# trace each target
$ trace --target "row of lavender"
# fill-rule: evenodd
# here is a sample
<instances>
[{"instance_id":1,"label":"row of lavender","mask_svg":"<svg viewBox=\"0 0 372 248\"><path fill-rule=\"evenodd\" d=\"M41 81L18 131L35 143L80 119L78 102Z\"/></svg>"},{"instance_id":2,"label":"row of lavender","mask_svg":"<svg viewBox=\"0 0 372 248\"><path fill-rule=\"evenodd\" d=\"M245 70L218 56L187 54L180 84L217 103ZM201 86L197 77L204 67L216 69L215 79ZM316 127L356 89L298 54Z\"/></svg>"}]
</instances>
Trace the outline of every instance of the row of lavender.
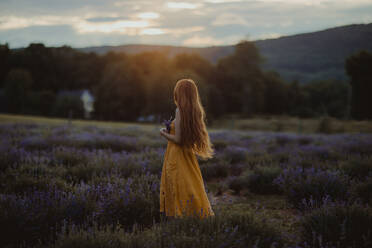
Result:
<instances>
[{"instance_id":1,"label":"row of lavender","mask_svg":"<svg viewBox=\"0 0 372 248\"><path fill-rule=\"evenodd\" d=\"M155 223L163 225L159 211L159 182L166 143L155 130L146 132L135 127L116 129L106 129L93 127L55 126L28 124L3 124L0 128L0 226L3 236L2 245L25 244L30 245L58 240L70 240L72 236L58 237L68 225L70 229L76 226L91 232L92 225L99 228L120 226L124 231L131 231L135 225L151 228L152 235L158 234ZM207 182L213 178L226 178L219 186L222 190L227 187L238 193L244 189L259 194L284 194L293 206L304 213L302 221L302 247L313 247L319 243L318 238L323 237L321 244L343 241L340 247L368 247L371 241L371 229L372 217L370 208L372 187L372 135L366 134L319 135L299 135L280 133L244 132L221 132L210 133L217 152L216 157L206 162L200 161L203 176ZM207 224L203 230L199 229L199 236L207 235L210 240L199 247L217 247L234 243L235 247L269 247L274 243L283 248L286 244L284 236L267 224L261 223L253 213L249 222L221 212L220 219L208 224L196 223L184 225L183 233ZM136 242L165 239L143 238L144 231L137 236L128 236L125 242L133 242L133 248ZM174 233L168 236L168 246L172 245L171 240L180 239L177 247L188 242ZM221 232L223 223L228 223L228 232ZM315 226L320 219L330 225ZM235 231L237 225L245 231ZM338 219L332 215L347 217ZM162 230L168 230L169 226L163 226ZM262 236L269 237L263 241Z\"/></svg>"}]
</instances>

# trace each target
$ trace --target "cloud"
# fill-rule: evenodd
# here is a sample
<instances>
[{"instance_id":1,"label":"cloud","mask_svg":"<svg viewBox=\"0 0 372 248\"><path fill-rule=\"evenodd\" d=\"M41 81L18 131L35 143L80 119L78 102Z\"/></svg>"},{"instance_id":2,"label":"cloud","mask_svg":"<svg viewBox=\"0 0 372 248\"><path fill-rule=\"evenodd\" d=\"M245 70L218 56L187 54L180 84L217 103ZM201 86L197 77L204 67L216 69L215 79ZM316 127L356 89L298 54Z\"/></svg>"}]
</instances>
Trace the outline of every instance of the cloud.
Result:
<instances>
[{"instance_id":1,"label":"cloud","mask_svg":"<svg viewBox=\"0 0 372 248\"><path fill-rule=\"evenodd\" d=\"M66 25L70 25L79 33L121 33L131 35L137 35L140 31L137 29L146 28L152 25L147 20L123 20L119 18L100 17L90 18L85 19L80 17L69 17L67 21L66 18L62 16L40 16L32 18L28 18L9 16L7 16L0 19L1 21L0 26L0 30L17 29L30 27L35 26L45 26Z\"/></svg>"},{"instance_id":2,"label":"cloud","mask_svg":"<svg viewBox=\"0 0 372 248\"><path fill-rule=\"evenodd\" d=\"M89 22L111 22L116 21L121 19L121 17L94 17L90 18L85 19Z\"/></svg>"},{"instance_id":3,"label":"cloud","mask_svg":"<svg viewBox=\"0 0 372 248\"><path fill-rule=\"evenodd\" d=\"M252 39L276 38L280 35L288 35L319 30L331 27L355 23L367 23L372 22L372 0L232 0L183 0L179 1L143 0L67 0L61 1L39 0L0 0L0 43L9 42L11 47L29 43L35 40L41 41L48 45L65 44L75 46L85 46L109 44L114 45L129 43L149 43L198 46L219 45L227 45L236 43L240 38L248 36Z\"/></svg>"},{"instance_id":4,"label":"cloud","mask_svg":"<svg viewBox=\"0 0 372 248\"><path fill-rule=\"evenodd\" d=\"M196 27L191 27L183 29L176 29L162 28L164 29L158 28L150 28L144 29L139 33L142 35L157 35L168 34L173 37L176 37L188 35L188 34L202 31L204 28L200 26L194 26Z\"/></svg>"},{"instance_id":5,"label":"cloud","mask_svg":"<svg viewBox=\"0 0 372 248\"><path fill-rule=\"evenodd\" d=\"M216 4L221 3L232 3L241 2L244 0L206 0L203 2L210 3L218 3Z\"/></svg>"},{"instance_id":6,"label":"cloud","mask_svg":"<svg viewBox=\"0 0 372 248\"><path fill-rule=\"evenodd\" d=\"M97 32L106 33L114 33L114 32L127 34L130 35L138 35L139 29L141 28L145 28L149 26L149 24L147 21L143 21L121 20L112 22L96 23L93 24L88 22L84 22L82 21L75 24L74 25L74 26L80 34L81 33Z\"/></svg>"},{"instance_id":7,"label":"cloud","mask_svg":"<svg viewBox=\"0 0 372 248\"><path fill-rule=\"evenodd\" d=\"M170 9L195 9L201 6L200 4L187 2L167 2L166 6Z\"/></svg>"},{"instance_id":8,"label":"cloud","mask_svg":"<svg viewBox=\"0 0 372 248\"><path fill-rule=\"evenodd\" d=\"M166 32L166 30L155 28L148 28L150 29L145 29L141 30L140 34L143 35L156 35L165 34Z\"/></svg>"},{"instance_id":9,"label":"cloud","mask_svg":"<svg viewBox=\"0 0 372 248\"><path fill-rule=\"evenodd\" d=\"M212 23L212 25L219 26L234 25L238 25L249 26L249 23L242 17L238 15L231 13L223 13L223 14L218 16Z\"/></svg>"},{"instance_id":10,"label":"cloud","mask_svg":"<svg viewBox=\"0 0 372 248\"><path fill-rule=\"evenodd\" d=\"M144 19L155 19L159 18L160 15L158 13L152 12L146 12L142 13L139 13L138 16L139 18Z\"/></svg>"},{"instance_id":11,"label":"cloud","mask_svg":"<svg viewBox=\"0 0 372 248\"><path fill-rule=\"evenodd\" d=\"M0 30L18 29L27 27L32 26L52 26L56 25L63 24L66 22L63 17L54 16L50 16L49 15L45 16L38 16L30 18L21 17L15 16L4 16L0 17ZM72 17L73 18L68 21L70 22L74 20L76 20L76 18Z\"/></svg>"}]
</instances>

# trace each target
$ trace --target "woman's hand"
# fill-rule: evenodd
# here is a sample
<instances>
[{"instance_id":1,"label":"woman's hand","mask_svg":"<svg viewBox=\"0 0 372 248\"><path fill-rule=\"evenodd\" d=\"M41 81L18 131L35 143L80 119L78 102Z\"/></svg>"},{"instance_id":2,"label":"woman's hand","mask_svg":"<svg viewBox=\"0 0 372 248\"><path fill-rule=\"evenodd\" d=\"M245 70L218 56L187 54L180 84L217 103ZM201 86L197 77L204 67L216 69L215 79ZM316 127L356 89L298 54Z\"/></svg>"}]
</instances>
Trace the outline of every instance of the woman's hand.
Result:
<instances>
[{"instance_id":1,"label":"woman's hand","mask_svg":"<svg viewBox=\"0 0 372 248\"><path fill-rule=\"evenodd\" d=\"M161 128L160 131L160 135L165 136L164 134L168 132L167 131L166 128Z\"/></svg>"}]
</instances>

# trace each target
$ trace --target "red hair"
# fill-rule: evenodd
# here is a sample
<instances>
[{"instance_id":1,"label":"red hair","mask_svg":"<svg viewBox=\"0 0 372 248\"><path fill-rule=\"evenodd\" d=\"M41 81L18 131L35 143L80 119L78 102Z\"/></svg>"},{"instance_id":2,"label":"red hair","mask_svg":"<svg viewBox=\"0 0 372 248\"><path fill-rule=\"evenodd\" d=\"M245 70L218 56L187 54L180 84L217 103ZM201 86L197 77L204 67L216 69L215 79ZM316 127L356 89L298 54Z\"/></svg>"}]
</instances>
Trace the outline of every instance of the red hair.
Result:
<instances>
[{"instance_id":1,"label":"red hair","mask_svg":"<svg viewBox=\"0 0 372 248\"><path fill-rule=\"evenodd\" d=\"M180 144L187 147L192 149L196 155L200 156L203 159L212 158L214 154L213 144L210 141L209 135L206 128L205 121L205 112L200 100L197 86L192 79L182 79L177 81L176 85L174 89L174 100L180 112L181 119L180 123L181 133L181 140Z\"/></svg>"}]
</instances>

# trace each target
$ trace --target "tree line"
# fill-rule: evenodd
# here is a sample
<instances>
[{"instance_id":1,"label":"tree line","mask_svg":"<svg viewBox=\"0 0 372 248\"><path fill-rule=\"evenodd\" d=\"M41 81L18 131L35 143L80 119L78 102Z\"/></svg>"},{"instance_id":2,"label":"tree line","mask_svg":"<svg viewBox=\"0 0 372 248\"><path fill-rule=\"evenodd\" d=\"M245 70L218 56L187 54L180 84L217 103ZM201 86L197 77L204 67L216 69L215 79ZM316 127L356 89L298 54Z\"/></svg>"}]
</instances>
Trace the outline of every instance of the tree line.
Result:
<instances>
[{"instance_id":1,"label":"tree line","mask_svg":"<svg viewBox=\"0 0 372 248\"><path fill-rule=\"evenodd\" d=\"M368 90L371 86L371 54L364 52L349 57L345 64L346 71L351 78L351 83L334 80L315 81L304 84L298 81L286 82L274 71L265 71L261 70L264 60L253 42L242 41L235 46L235 53L221 59L215 65L196 54L180 54L171 58L167 54L154 51L131 55L123 53L110 52L103 55L82 52L68 46L56 47L46 47L40 43L34 43L23 49L9 49L8 44L0 45L0 87L2 94L0 98L0 112L63 117L67 117L69 110L73 110L76 117L82 117L82 105L78 100L58 97L58 91L63 90L89 89L95 97L93 119L104 120L136 121L140 116L156 115L161 119L174 114L173 89L177 80L183 78L193 78L199 86L202 102L206 109L208 118L212 120L228 114L237 114L244 118L256 115L290 115L302 117L313 117L325 115L341 118L351 117L358 119L372 118Z\"/></svg>"}]
</instances>

